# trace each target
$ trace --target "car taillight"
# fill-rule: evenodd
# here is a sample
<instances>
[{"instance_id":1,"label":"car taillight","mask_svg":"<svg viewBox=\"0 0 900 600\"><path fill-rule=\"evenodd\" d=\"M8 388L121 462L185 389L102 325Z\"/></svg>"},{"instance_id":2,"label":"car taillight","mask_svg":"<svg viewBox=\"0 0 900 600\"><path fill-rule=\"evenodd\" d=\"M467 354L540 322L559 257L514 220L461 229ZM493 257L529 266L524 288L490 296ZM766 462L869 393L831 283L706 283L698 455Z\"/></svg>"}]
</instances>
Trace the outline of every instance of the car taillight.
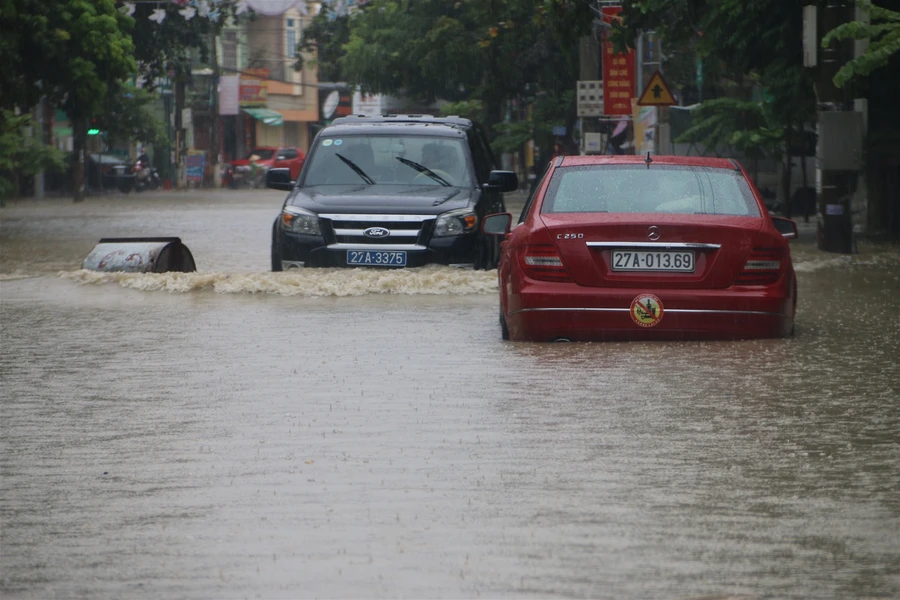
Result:
<instances>
[{"instance_id":1,"label":"car taillight","mask_svg":"<svg viewBox=\"0 0 900 600\"><path fill-rule=\"evenodd\" d=\"M529 278L542 281L565 282L571 282L572 280L555 247L551 244L526 244L521 253L521 266L524 272Z\"/></svg>"},{"instance_id":2,"label":"car taillight","mask_svg":"<svg viewBox=\"0 0 900 600\"><path fill-rule=\"evenodd\" d=\"M735 285L764 285L776 282L781 275L784 253L782 249L774 248L754 248L750 253L742 270L735 281Z\"/></svg>"}]
</instances>

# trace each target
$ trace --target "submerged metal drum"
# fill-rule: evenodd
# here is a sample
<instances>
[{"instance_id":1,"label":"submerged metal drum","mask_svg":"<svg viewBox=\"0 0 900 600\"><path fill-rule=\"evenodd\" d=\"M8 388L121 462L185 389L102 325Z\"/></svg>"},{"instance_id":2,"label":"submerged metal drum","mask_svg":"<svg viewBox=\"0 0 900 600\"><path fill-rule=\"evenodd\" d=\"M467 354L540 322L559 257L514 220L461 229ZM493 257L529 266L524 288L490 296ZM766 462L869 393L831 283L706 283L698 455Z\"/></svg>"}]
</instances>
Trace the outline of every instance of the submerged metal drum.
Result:
<instances>
[{"instance_id":1,"label":"submerged metal drum","mask_svg":"<svg viewBox=\"0 0 900 600\"><path fill-rule=\"evenodd\" d=\"M83 269L107 272L162 273L171 271L184 272L195 272L196 268L192 254L178 237L147 237L145 238L102 238L85 259L82 266Z\"/></svg>"}]
</instances>

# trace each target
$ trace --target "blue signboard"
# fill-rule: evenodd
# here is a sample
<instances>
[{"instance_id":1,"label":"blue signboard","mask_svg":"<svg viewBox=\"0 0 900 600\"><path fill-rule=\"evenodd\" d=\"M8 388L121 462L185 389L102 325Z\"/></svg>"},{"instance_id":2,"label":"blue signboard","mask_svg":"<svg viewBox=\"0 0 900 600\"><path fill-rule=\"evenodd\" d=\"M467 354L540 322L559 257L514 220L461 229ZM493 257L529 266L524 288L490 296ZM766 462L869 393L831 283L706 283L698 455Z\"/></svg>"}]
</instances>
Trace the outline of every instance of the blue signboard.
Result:
<instances>
[{"instance_id":1,"label":"blue signboard","mask_svg":"<svg viewBox=\"0 0 900 600\"><path fill-rule=\"evenodd\" d=\"M205 162L205 153L189 153L186 158L186 177L188 182L192 182L203 183Z\"/></svg>"}]
</instances>

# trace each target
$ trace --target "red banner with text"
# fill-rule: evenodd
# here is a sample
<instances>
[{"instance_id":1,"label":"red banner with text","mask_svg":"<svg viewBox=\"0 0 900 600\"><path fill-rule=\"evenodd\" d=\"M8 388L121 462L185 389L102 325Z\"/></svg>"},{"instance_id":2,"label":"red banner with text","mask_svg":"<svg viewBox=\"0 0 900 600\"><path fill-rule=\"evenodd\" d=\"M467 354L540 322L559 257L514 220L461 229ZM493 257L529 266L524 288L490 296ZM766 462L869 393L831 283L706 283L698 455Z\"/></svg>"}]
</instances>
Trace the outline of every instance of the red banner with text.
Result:
<instances>
[{"instance_id":1,"label":"red banner with text","mask_svg":"<svg viewBox=\"0 0 900 600\"><path fill-rule=\"evenodd\" d=\"M634 95L635 75L635 62L633 49L629 49L626 53L616 53L613 45L609 38L609 28L605 27L601 44L603 80L603 114L610 116L630 116L632 112L631 99ZM620 19L621 6L608 6L602 8L602 20L608 26Z\"/></svg>"}]
</instances>

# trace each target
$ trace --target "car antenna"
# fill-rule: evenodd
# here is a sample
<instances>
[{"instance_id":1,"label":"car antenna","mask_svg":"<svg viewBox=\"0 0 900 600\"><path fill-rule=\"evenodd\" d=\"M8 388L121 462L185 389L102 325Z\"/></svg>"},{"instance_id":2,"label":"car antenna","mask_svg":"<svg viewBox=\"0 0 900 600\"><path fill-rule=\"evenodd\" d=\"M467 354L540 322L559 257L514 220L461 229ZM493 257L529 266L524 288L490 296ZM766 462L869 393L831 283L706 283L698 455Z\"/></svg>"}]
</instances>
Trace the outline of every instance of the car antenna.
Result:
<instances>
[{"instance_id":1,"label":"car antenna","mask_svg":"<svg viewBox=\"0 0 900 600\"><path fill-rule=\"evenodd\" d=\"M650 151L647 152L647 156L644 160L644 162L646 163L648 170L652 162L652 159L650 153Z\"/></svg>"}]
</instances>

